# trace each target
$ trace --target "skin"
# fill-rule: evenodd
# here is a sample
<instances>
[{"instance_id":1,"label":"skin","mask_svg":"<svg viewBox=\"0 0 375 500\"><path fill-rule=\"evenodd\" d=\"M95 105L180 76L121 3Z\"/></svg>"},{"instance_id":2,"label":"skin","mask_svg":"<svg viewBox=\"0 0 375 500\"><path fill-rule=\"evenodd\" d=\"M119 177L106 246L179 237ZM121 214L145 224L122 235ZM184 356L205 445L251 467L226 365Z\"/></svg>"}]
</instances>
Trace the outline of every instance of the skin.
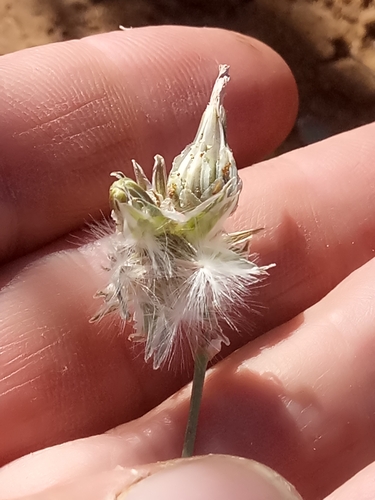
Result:
<instances>
[{"instance_id":1,"label":"skin","mask_svg":"<svg viewBox=\"0 0 375 500\"><path fill-rule=\"evenodd\" d=\"M129 30L19 52L0 58L2 79L0 99L1 182L0 189L0 456L0 500L15 498L121 498L189 498L298 499L296 491L275 473L243 456L271 467L294 485L305 500L344 500L374 497L375 357L375 217L374 124L247 168L267 155L286 137L296 116L297 96L294 79L283 61L265 45L241 35L220 30L173 27L160 27ZM241 170L244 186L239 208L230 223L230 229L266 228L253 239L252 251L259 253L259 264L276 263L265 286L249 291L239 332L228 332L232 342L207 376L196 449L198 455L218 454L184 461L174 459L180 455L188 407L189 388L182 388L192 374L187 370L154 370L142 360L142 350L126 340L130 331L113 318L94 325L87 322L101 304L91 298L105 283L105 237L89 238L79 228L108 209L109 172L120 170L130 173L130 158L135 158L149 173L154 153L164 154L167 164L192 139L220 63L230 63L232 80L225 101L228 117L228 139Z\"/></svg>"}]
</instances>

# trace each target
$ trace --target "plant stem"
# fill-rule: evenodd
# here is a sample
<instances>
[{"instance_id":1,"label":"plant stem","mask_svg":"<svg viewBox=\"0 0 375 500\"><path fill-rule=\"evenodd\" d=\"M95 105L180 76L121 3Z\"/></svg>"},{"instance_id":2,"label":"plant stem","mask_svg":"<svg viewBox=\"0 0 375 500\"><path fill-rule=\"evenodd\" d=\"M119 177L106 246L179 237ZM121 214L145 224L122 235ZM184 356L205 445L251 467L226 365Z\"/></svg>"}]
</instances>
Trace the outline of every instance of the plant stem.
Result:
<instances>
[{"instance_id":1,"label":"plant stem","mask_svg":"<svg viewBox=\"0 0 375 500\"><path fill-rule=\"evenodd\" d=\"M206 370L209 358L206 350L201 349L196 356L194 366L194 372L190 402L189 412L183 447L182 453L182 457L189 457L193 456L198 423L201 402Z\"/></svg>"}]
</instances>

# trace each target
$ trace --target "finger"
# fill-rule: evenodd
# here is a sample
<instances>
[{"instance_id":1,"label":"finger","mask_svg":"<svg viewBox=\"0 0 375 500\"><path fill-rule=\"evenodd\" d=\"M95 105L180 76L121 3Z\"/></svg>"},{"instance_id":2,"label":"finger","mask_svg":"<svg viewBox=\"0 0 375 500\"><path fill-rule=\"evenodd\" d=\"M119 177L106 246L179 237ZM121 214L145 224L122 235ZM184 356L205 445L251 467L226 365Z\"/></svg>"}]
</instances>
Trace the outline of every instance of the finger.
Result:
<instances>
[{"instance_id":1,"label":"finger","mask_svg":"<svg viewBox=\"0 0 375 500\"><path fill-rule=\"evenodd\" d=\"M228 453L252 458L273 468L294 484L305 500L322 498L347 480L356 472L375 459L372 436L375 428L373 388L375 337L375 311L373 305L375 290L375 258L353 273L317 304L292 320L254 341L217 366L207 382L198 435L197 453ZM160 421L168 415L169 421L179 421L170 401L164 415L159 411L156 417ZM181 436L183 436L184 421L181 414L179 423Z\"/></svg>"},{"instance_id":2,"label":"finger","mask_svg":"<svg viewBox=\"0 0 375 500\"><path fill-rule=\"evenodd\" d=\"M374 481L375 463L372 463L359 472L340 487L328 496L325 500L350 500L354 499L359 500L368 500L375 497L375 485Z\"/></svg>"},{"instance_id":3,"label":"finger","mask_svg":"<svg viewBox=\"0 0 375 500\"><path fill-rule=\"evenodd\" d=\"M250 500L255 498L259 500L296 500L301 499L293 487L272 471L259 464L234 457L212 456L178 462L170 467L165 467L131 487L129 491L120 495L119 500L141 500L150 498L164 500L179 498L181 500L189 500L193 498L209 498L217 500L227 500L235 498L239 500Z\"/></svg>"},{"instance_id":4,"label":"finger","mask_svg":"<svg viewBox=\"0 0 375 500\"><path fill-rule=\"evenodd\" d=\"M281 142L292 126L296 114L297 100L294 81L289 70L279 56L261 43L239 34L222 30L175 27L150 27L94 36L85 39L40 47L4 56L0 61L3 91L0 96L1 163L0 212L1 237L0 244L0 258L4 259L25 252L79 226L90 216L94 217L107 210L107 192L110 181L109 172L119 170L130 171L130 159L135 158L149 171L155 153L164 154L168 162L193 138L201 114L205 106L220 63L231 64L232 83L225 103L228 110L229 138L240 165L258 160Z\"/></svg>"},{"instance_id":5,"label":"finger","mask_svg":"<svg viewBox=\"0 0 375 500\"><path fill-rule=\"evenodd\" d=\"M93 500L100 500L114 497L119 500L158 499L168 500L178 498L182 500L196 498L211 498L217 500L223 500L235 498L239 500L300 500L301 498L292 486L280 476L270 469L256 462L228 456L210 456L206 457L198 457L187 460L178 460L129 469L118 468L55 485L40 491L29 486L25 488L17 484L17 476L14 477L14 484L1 483L0 500L16 495L24 500L63 499L72 500L86 498Z\"/></svg>"},{"instance_id":6,"label":"finger","mask_svg":"<svg viewBox=\"0 0 375 500\"><path fill-rule=\"evenodd\" d=\"M84 499L99 500L118 499L122 492L127 490L136 482L141 480L145 476L146 472L140 471L133 469L125 469L120 466L112 470L106 471L90 476L80 478L76 480L44 488L40 492L36 493L27 488L23 489L23 493L16 493L19 500L57 500L80 500ZM5 484L5 490L1 490L0 494L0 498L9 500L8 495L2 496L8 491L13 498L13 493L20 490L16 485L19 481L19 477L15 477L13 485L9 488Z\"/></svg>"},{"instance_id":7,"label":"finger","mask_svg":"<svg viewBox=\"0 0 375 500\"><path fill-rule=\"evenodd\" d=\"M375 259L352 274L320 302L293 320L250 343L210 370L206 381L198 430L196 454L223 453L251 458L271 467L293 484L306 500L323 498L375 459L375 451L371 437L374 433L375 419L373 391L375 338L375 311L373 304L375 289ZM181 452L189 399L189 390L185 389L142 418L120 427L108 434L65 444L24 458L3 469L0 474L0 485L7 484L13 473L25 478L23 487L40 488L46 475L57 482L99 472L107 467L124 466L174 458Z\"/></svg>"},{"instance_id":8,"label":"finger","mask_svg":"<svg viewBox=\"0 0 375 500\"><path fill-rule=\"evenodd\" d=\"M172 374L166 369L154 372L149 364L144 364L141 348L134 350L126 339L128 333L115 320L89 326L88 321L100 305L91 299L96 290L103 288L108 277L99 267L106 259L98 254L100 244L90 247L55 253L27 264L20 262L3 277L3 285L9 280L12 285L3 288L0 294L1 333L0 338L3 368L0 379L0 413L1 459L2 463L39 448L91 434L99 433L143 414L187 382L189 374L174 363ZM292 317L322 297L339 281L372 256L375 243L375 200L373 196L375 177L373 162L375 147L372 140L374 129L373 125L331 139L326 142L243 171L245 200L241 202L238 218L233 222L238 227L267 227L263 235L254 240L253 250L259 251L261 263L277 262L266 285L257 291L255 299L264 309L256 308L261 313L252 315L244 307L244 320L239 332L228 332L232 344L223 355L245 343L251 338ZM254 291L249 290L248 306L253 309ZM309 165L314 173L305 172L302 165ZM352 156L351 150L362 152Z\"/></svg>"},{"instance_id":9,"label":"finger","mask_svg":"<svg viewBox=\"0 0 375 500\"><path fill-rule=\"evenodd\" d=\"M375 458L375 453L371 438L375 423L373 407L373 355L375 347L373 298L375 290L375 259L349 277L319 303L292 321L257 339L214 367L207 378L198 432L197 453L227 453L253 458L272 467L293 483L306 499L322 498ZM53 477L56 482L98 472L106 467L123 466L175 457L180 453L186 419L189 393L184 389L177 397L173 397L141 419L121 427L109 434L67 444L26 457L2 470L0 474L0 484L6 484L14 472L25 477L24 471L28 471L27 479L23 484L30 488L41 487L43 476Z\"/></svg>"},{"instance_id":10,"label":"finger","mask_svg":"<svg viewBox=\"0 0 375 500\"><path fill-rule=\"evenodd\" d=\"M143 414L188 381L189 374L178 371L177 376L172 376L168 369L157 371L156 378L151 364L145 364L141 345L136 350L127 338L130 332L115 318L109 318L98 324L90 324L90 320L100 304L92 299L99 282L106 278L101 267L103 259L96 245L81 248L63 252L53 252L30 263L21 261L2 278L10 284L0 288L0 350L1 354L0 377L0 465L31 451L79 437L96 434ZM151 387L150 380L156 380L156 387ZM144 379L149 382L142 388Z\"/></svg>"},{"instance_id":11,"label":"finger","mask_svg":"<svg viewBox=\"0 0 375 500\"><path fill-rule=\"evenodd\" d=\"M255 310L257 314L251 317L247 314L248 335L257 335L290 319L322 298L343 279L374 256L375 248L375 172L373 165L375 158L375 146L374 142L375 124L371 124L271 160L241 171L244 185L239 207L234 215L232 223L236 230L261 227L266 229L255 237L251 250L259 254L259 264L277 263L270 273L270 277L262 288L254 291Z\"/></svg>"}]
</instances>

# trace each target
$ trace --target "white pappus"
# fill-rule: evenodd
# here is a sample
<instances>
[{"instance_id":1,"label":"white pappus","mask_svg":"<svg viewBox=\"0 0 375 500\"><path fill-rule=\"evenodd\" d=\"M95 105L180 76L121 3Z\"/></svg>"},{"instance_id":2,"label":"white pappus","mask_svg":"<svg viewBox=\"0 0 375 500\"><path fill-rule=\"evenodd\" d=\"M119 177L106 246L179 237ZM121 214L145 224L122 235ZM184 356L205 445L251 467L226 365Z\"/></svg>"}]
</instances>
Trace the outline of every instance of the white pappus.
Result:
<instances>
[{"instance_id":1,"label":"white pappus","mask_svg":"<svg viewBox=\"0 0 375 500\"><path fill-rule=\"evenodd\" d=\"M116 233L113 237L113 251L109 257L111 265L111 277L108 286L96 295L104 297L104 304L92 321L100 320L106 314L116 312L126 321L133 320L134 332L130 338L145 341L145 360L152 358L154 368L160 367L172 354L176 347L187 342L194 358L200 348L212 355L219 351L222 342L229 342L222 329L223 320L233 328L232 315L250 287L267 275L268 266L261 267L248 260L248 242L257 229L226 234L223 223L236 209L242 185L232 152L227 143L225 129L225 111L222 103L224 87L229 80L228 66L221 65L209 103L202 117L195 139L173 162L171 172L167 175L164 159L159 155L155 156L151 183L140 166L133 160L135 181L120 172L112 173L117 179L110 188L111 215L116 224Z\"/></svg>"}]
</instances>

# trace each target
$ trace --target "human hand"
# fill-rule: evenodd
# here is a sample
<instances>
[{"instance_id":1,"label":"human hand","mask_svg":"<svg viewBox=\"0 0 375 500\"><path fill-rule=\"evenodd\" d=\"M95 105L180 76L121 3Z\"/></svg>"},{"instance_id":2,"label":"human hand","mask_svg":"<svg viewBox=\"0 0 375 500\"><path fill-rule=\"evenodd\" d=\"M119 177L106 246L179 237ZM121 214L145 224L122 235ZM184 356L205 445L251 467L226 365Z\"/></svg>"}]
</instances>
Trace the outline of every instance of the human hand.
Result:
<instances>
[{"instance_id":1,"label":"human hand","mask_svg":"<svg viewBox=\"0 0 375 500\"><path fill-rule=\"evenodd\" d=\"M12 463L0 471L0 499L32 494L41 499L51 492L37 493L52 485L61 498L73 498L72 488L91 487L99 500L112 488L123 488L133 476L117 468L176 458L180 454L188 404L186 389L157 406L187 382L189 373L152 370L134 350L118 323L87 324L98 305L91 298L107 279L102 269L101 244L68 247L69 235L91 217L106 211L110 171L128 169L133 156L143 167L151 166L154 153L165 155L167 163L191 140L220 63L230 63L232 80L226 99L229 141L240 167L252 163L273 150L289 131L296 113L296 91L290 72L275 54L260 43L237 34L217 30L165 27L140 29L24 51L2 57L3 92L0 97L1 158L1 255L3 259L0 298L0 459L3 464L36 449L99 433L124 422L134 420L105 434L57 446ZM253 250L259 252L261 263L277 262L267 283L254 298L265 309L247 319L240 335L232 333L230 350L244 346L212 369L206 383L197 444L197 453L221 453L251 457L272 467L295 484L305 499L321 498L375 458L370 435L374 424L372 374L374 347L372 294L374 279L374 174L372 170L374 126L369 126L241 171L245 186L233 223L236 228L265 227L265 231L254 239ZM218 479L230 466L214 456L205 466L214 470L218 492L226 493ZM254 493L260 473L250 474L246 461L244 477ZM361 485L368 494L370 470L362 472ZM333 500L350 498L346 484ZM140 467L140 478L151 470ZM247 344L253 337L276 328Z\"/></svg>"}]
</instances>

